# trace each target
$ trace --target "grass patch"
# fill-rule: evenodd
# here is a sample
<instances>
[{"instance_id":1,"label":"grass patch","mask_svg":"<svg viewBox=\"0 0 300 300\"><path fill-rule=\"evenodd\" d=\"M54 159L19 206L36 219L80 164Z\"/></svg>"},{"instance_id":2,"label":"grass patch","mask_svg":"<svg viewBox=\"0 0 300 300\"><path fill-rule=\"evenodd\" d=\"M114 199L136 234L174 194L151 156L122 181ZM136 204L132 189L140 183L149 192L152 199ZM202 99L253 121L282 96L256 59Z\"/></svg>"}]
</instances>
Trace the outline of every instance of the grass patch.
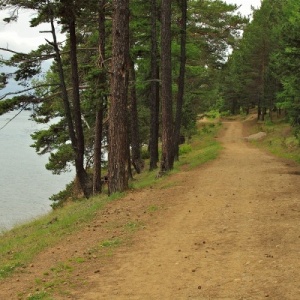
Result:
<instances>
[{"instance_id":1,"label":"grass patch","mask_svg":"<svg viewBox=\"0 0 300 300\"><path fill-rule=\"evenodd\" d=\"M157 178L157 174L158 170L154 170L152 171L146 171L140 174L138 174L134 177L136 177L136 180L130 182L130 188L135 189L140 189L151 186L155 184L160 181L160 177L158 180Z\"/></svg>"},{"instance_id":2,"label":"grass patch","mask_svg":"<svg viewBox=\"0 0 300 300\"><path fill-rule=\"evenodd\" d=\"M147 210L148 213L152 213L158 211L159 209L159 207L155 205L152 205L148 207Z\"/></svg>"},{"instance_id":3,"label":"grass patch","mask_svg":"<svg viewBox=\"0 0 300 300\"><path fill-rule=\"evenodd\" d=\"M103 196L75 202L65 206L64 208L56 210L45 216L26 224L18 226L11 230L2 234L1 239L0 254L1 258L0 267L0 279L8 276L16 269L20 267L25 267L39 253L46 248L55 245L69 234L79 231L84 225L92 220L96 212L104 207L109 202L121 196L120 194L112 197Z\"/></svg>"},{"instance_id":4,"label":"grass patch","mask_svg":"<svg viewBox=\"0 0 300 300\"><path fill-rule=\"evenodd\" d=\"M181 171L183 166L188 169L192 169L200 165L216 158L219 154L222 148L220 143L214 139L222 127L222 123L217 123L200 124L198 127L198 133L187 143L180 145L179 152L179 160L174 163L174 169L168 173L172 174ZM130 182L130 188L135 189L139 189L147 187L156 185L162 182L164 179L163 177L157 178L158 169L156 170L143 172L143 173L135 175L135 180ZM164 187L168 189L168 186Z\"/></svg>"},{"instance_id":5,"label":"grass patch","mask_svg":"<svg viewBox=\"0 0 300 300\"><path fill-rule=\"evenodd\" d=\"M167 183L166 183L160 186L159 188L162 189L168 189L177 185L177 183L175 182L169 182Z\"/></svg>"},{"instance_id":6,"label":"grass patch","mask_svg":"<svg viewBox=\"0 0 300 300\"><path fill-rule=\"evenodd\" d=\"M120 245L122 241L118 238L113 238L115 239L106 240L102 242L101 242L100 246L104 248L114 248Z\"/></svg>"},{"instance_id":7,"label":"grass patch","mask_svg":"<svg viewBox=\"0 0 300 300\"><path fill-rule=\"evenodd\" d=\"M258 141L254 141L251 143L260 148L269 151L273 154L279 157L288 159L300 163L300 149L299 140L295 137L294 132L290 125L286 123L281 120L274 122L267 121L264 123L260 123L255 126L253 130L266 132L267 136L262 140Z\"/></svg>"},{"instance_id":8,"label":"grass patch","mask_svg":"<svg viewBox=\"0 0 300 300\"><path fill-rule=\"evenodd\" d=\"M65 263L59 263L57 266L50 269L52 272L56 274L61 273L66 271L68 272L72 272L73 270L73 268L69 265Z\"/></svg>"},{"instance_id":9,"label":"grass patch","mask_svg":"<svg viewBox=\"0 0 300 300\"><path fill-rule=\"evenodd\" d=\"M52 300L53 298L49 296L46 292L36 292L35 294L31 295L26 299L28 300Z\"/></svg>"},{"instance_id":10,"label":"grass patch","mask_svg":"<svg viewBox=\"0 0 300 300\"><path fill-rule=\"evenodd\" d=\"M72 260L75 260L73 261L80 264L86 262L86 259L82 257L76 257Z\"/></svg>"},{"instance_id":11,"label":"grass patch","mask_svg":"<svg viewBox=\"0 0 300 300\"><path fill-rule=\"evenodd\" d=\"M142 223L140 222L134 221L130 221L132 222L129 222L124 225L124 229L130 232L134 232L140 229L142 225Z\"/></svg>"},{"instance_id":12,"label":"grass patch","mask_svg":"<svg viewBox=\"0 0 300 300\"><path fill-rule=\"evenodd\" d=\"M188 153L192 151L192 146L189 144L183 144L179 146L179 156L181 156Z\"/></svg>"},{"instance_id":13,"label":"grass patch","mask_svg":"<svg viewBox=\"0 0 300 300\"><path fill-rule=\"evenodd\" d=\"M222 148L221 144L217 141L214 138L219 131L221 127L221 123L211 123L202 125L199 129L198 134L193 137L190 143L192 150L179 157L179 161L175 162L175 171L180 171L183 166L188 169L192 169L200 165L216 158L219 154Z\"/></svg>"}]
</instances>

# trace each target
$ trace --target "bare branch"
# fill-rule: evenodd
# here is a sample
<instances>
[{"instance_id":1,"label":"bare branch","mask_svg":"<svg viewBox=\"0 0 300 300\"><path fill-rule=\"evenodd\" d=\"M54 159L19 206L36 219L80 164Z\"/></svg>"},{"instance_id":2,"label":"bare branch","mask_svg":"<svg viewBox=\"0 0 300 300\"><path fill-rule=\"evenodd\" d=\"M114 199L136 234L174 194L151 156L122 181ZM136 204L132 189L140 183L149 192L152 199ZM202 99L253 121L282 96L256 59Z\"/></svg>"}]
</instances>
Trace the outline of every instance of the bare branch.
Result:
<instances>
[{"instance_id":1,"label":"bare branch","mask_svg":"<svg viewBox=\"0 0 300 300\"><path fill-rule=\"evenodd\" d=\"M8 52L15 54L21 55L28 56L28 54L20 52L15 51L7 48L4 48L0 47L0 50Z\"/></svg>"},{"instance_id":2,"label":"bare branch","mask_svg":"<svg viewBox=\"0 0 300 300\"><path fill-rule=\"evenodd\" d=\"M2 100L8 96L13 95L17 95L33 90L37 88L44 87L55 86L59 86L59 84L42 84L40 85L39 85L32 87L19 91L13 92L9 92L1 96L0 95L0 100Z\"/></svg>"},{"instance_id":3,"label":"bare branch","mask_svg":"<svg viewBox=\"0 0 300 300\"><path fill-rule=\"evenodd\" d=\"M6 48L4 48L0 47L0 51L4 51L19 55L30 58L31 59L21 59L16 63L30 63L41 60L46 60L51 59L56 57L56 55L55 53L43 54L39 55L35 55L31 56L30 54L19 52ZM79 51L89 51L93 50L97 51L99 49L95 47L92 48L78 48ZM47 43L51 45L52 46L54 46L54 43L49 41L50 40L45 39ZM69 51L64 51L66 52L61 52L61 55L68 54L69 54ZM1 62L5 63L8 61L2 60L1 61Z\"/></svg>"},{"instance_id":4,"label":"bare branch","mask_svg":"<svg viewBox=\"0 0 300 300\"><path fill-rule=\"evenodd\" d=\"M0 129L1 130L3 129L12 121L26 108L29 103L25 103L22 107L19 112L6 122Z\"/></svg>"},{"instance_id":5,"label":"bare branch","mask_svg":"<svg viewBox=\"0 0 300 300\"><path fill-rule=\"evenodd\" d=\"M45 60L56 57L55 56L55 54L47 54L35 55L31 56L30 54L19 52L6 48L4 48L0 47L0 51L4 51L19 55L24 57L24 59L20 59L17 63L29 63L37 61L43 59L41 60ZM8 62L3 60L2 60L3 63ZM25 58L29 58L30 59L25 59Z\"/></svg>"}]
</instances>

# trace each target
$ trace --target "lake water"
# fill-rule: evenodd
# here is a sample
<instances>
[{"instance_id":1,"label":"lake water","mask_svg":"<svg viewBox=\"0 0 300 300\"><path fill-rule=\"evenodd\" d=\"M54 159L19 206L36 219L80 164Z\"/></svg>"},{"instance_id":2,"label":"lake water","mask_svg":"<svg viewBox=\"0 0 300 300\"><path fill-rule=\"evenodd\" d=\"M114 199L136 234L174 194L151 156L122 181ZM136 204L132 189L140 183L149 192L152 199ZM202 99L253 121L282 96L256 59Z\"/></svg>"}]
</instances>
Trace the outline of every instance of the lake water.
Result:
<instances>
[{"instance_id":1,"label":"lake water","mask_svg":"<svg viewBox=\"0 0 300 300\"><path fill-rule=\"evenodd\" d=\"M71 181L73 177L73 173L67 173L60 175L54 175L49 171L44 168L47 161L47 157L36 154L35 149L30 147L33 142L29 134L42 127L29 120L29 111L22 111L19 115L0 131L0 229L9 229L17 224L37 217L50 211L51 210L49 197L63 189L67 183ZM16 112L11 112L0 117L0 128L9 120L16 115Z\"/></svg>"}]
</instances>

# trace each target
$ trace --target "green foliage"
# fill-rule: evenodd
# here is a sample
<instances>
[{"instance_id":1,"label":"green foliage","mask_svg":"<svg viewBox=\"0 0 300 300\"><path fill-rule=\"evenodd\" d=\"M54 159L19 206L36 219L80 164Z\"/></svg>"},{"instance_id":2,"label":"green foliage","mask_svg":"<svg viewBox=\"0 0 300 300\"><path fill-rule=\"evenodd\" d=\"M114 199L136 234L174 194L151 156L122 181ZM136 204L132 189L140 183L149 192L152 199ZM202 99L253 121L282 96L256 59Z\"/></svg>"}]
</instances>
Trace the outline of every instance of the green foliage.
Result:
<instances>
[{"instance_id":1,"label":"green foliage","mask_svg":"<svg viewBox=\"0 0 300 300\"><path fill-rule=\"evenodd\" d=\"M297 135L298 128L295 128L295 130L292 130L291 125L287 123L282 120L276 120L272 123L266 122L264 124L260 124L260 126L257 130L268 132L268 134L263 140L259 141L252 141L256 146L267 150L279 157L285 158L300 163L300 141L298 133Z\"/></svg>"},{"instance_id":2,"label":"green foliage","mask_svg":"<svg viewBox=\"0 0 300 300\"><path fill-rule=\"evenodd\" d=\"M20 108L22 104L22 99L19 97L14 97L14 98L6 100L1 100L0 103L0 115L2 115L10 111Z\"/></svg>"},{"instance_id":3,"label":"green foliage","mask_svg":"<svg viewBox=\"0 0 300 300\"><path fill-rule=\"evenodd\" d=\"M275 109L284 109L288 114L288 118L293 126L300 127L300 100L299 93L300 79L299 75L300 61L299 57L300 19L299 11L300 7L299 1L289 0L285 1L275 0L264 0L261 5L260 9L254 11L253 20L246 28L242 39L238 48L233 53L228 62L223 75L223 87L225 102L223 110L230 110L232 114L239 112L241 106L245 110L255 106L264 109L274 110ZM259 116L263 118L263 113Z\"/></svg>"},{"instance_id":4,"label":"green foliage","mask_svg":"<svg viewBox=\"0 0 300 300\"><path fill-rule=\"evenodd\" d=\"M59 174L62 172L68 171L69 169L69 162L74 160L74 152L72 146L69 144L62 144L56 152L50 154L49 161L46 165L47 169L52 171L54 175L55 174Z\"/></svg>"},{"instance_id":5,"label":"green foliage","mask_svg":"<svg viewBox=\"0 0 300 300\"><path fill-rule=\"evenodd\" d=\"M214 132L214 129L216 125L213 123L209 123L211 124L204 124L202 127L202 128L200 132L204 134L208 134Z\"/></svg>"},{"instance_id":6,"label":"green foliage","mask_svg":"<svg viewBox=\"0 0 300 300\"><path fill-rule=\"evenodd\" d=\"M228 109L227 111L221 111L220 113L220 117L227 117L231 115L231 113Z\"/></svg>"},{"instance_id":7,"label":"green foliage","mask_svg":"<svg viewBox=\"0 0 300 300\"><path fill-rule=\"evenodd\" d=\"M75 142L78 128L73 120L67 122L68 110L62 100L62 87L65 86L68 93L71 115L75 115L72 90L72 73L70 69L70 41L68 33L66 42L55 45L51 41L28 53L15 53L7 63L16 68L15 78L25 85L30 81L35 86L34 95L29 101L38 101L32 118L37 122L49 126L32 134L33 146L39 155L48 154L49 158L46 168L56 174L67 171L70 165L74 164L76 148ZM189 138L196 132L197 113L221 107L223 99L220 94L219 78L229 47L235 47L240 34L248 20L237 14L237 7L218 0L214 1L189 1L187 40L186 83L182 116L181 134ZM87 163L86 168L92 170L93 161L96 112L102 107L105 120L109 103L109 78L108 74L111 54L111 12L111 6L106 4L105 36L99 36L97 20L98 1L52 2L10 0L5 3L9 7L31 9L34 13L30 26L35 26L48 21L53 17L61 26L61 31L66 32L70 20L76 20L77 45L78 73L80 88L80 107L84 138L84 158ZM150 3L142 0L130 1L130 23L130 53L136 73L136 88L138 103L139 133L142 138L141 144L149 144L150 94L150 82L151 26ZM180 50L181 4L175 1L172 5L172 88L175 101L178 85ZM41 70L41 65L44 60L54 58L51 67L43 78L35 79ZM68 190L53 196L53 207L59 206L70 194ZM0 113L16 108L16 104L11 101L0 105ZM106 42L104 62L99 54L99 38ZM61 54L63 74L59 73L58 57L54 54L58 47ZM104 141L107 141L107 128L106 123L103 131ZM142 155L145 160L150 155L144 150ZM156 32L160 33L160 22L157 22ZM72 124L75 129L75 139L72 133ZM0 79L4 84L6 73ZM157 3L159 12L161 3ZM62 74L65 80L60 82ZM156 48L160 48L160 40ZM13 19L13 14L8 21Z\"/></svg>"},{"instance_id":8,"label":"green foliage","mask_svg":"<svg viewBox=\"0 0 300 300\"><path fill-rule=\"evenodd\" d=\"M230 110L232 114L239 113L240 107L246 110L255 105L261 108L265 108L274 109L275 94L279 87L279 83L270 65L270 61L273 53L278 46L278 40L275 36L275 30L280 18L280 12L283 5L282 1L274 0L267 0L262 2L260 9L254 11L252 22L246 27L241 41L229 59L225 70L223 74L223 78L222 82L225 100L224 110Z\"/></svg>"},{"instance_id":9,"label":"green foliage","mask_svg":"<svg viewBox=\"0 0 300 300\"><path fill-rule=\"evenodd\" d=\"M37 153L40 154L44 154L52 151L57 149L63 145L67 142L69 138L67 133L66 132L66 126L63 119L58 122L49 126L48 129L44 129L34 132L31 136L34 141L35 141L33 145L30 145L35 148Z\"/></svg>"},{"instance_id":10,"label":"green foliage","mask_svg":"<svg viewBox=\"0 0 300 300\"><path fill-rule=\"evenodd\" d=\"M188 153L192 151L192 146L188 144L183 144L179 146L179 155L183 155Z\"/></svg>"},{"instance_id":11,"label":"green foliage","mask_svg":"<svg viewBox=\"0 0 300 300\"><path fill-rule=\"evenodd\" d=\"M150 158L150 154L148 149L144 147L141 149L141 158L145 160L145 159L149 159Z\"/></svg>"},{"instance_id":12,"label":"green foliage","mask_svg":"<svg viewBox=\"0 0 300 300\"><path fill-rule=\"evenodd\" d=\"M73 182L66 185L65 189L56 194L53 195L48 199L54 202L50 206L54 209L62 207L64 203L68 200L74 198L72 197L73 195L74 184Z\"/></svg>"},{"instance_id":13,"label":"green foliage","mask_svg":"<svg viewBox=\"0 0 300 300\"><path fill-rule=\"evenodd\" d=\"M7 78L8 80L7 76L8 78L7 74L6 74L2 72L1 74L0 72L0 90L4 88L7 84L8 83ZM0 65L1 67L1 63Z\"/></svg>"},{"instance_id":14,"label":"green foliage","mask_svg":"<svg viewBox=\"0 0 300 300\"><path fill-rule=\"evenodd\" d=\"M289 0L284 7L280 26L277 27L277 32L281 37L278 47L272 58L272 64L275 72L282 85L282 89L277 94L278 104L276 105L280 108L284 108L288 113L289 118L292 125L298 127L300 126L300 104L299 91L300 93L299 85L300 81L299 72L300 63L298 41L300 37L299 32L300 27L299 25L300 17L298 12L300 8L300 4L295 1Z\"/></svg>"},{"instance_id":15,"label":"green foliage","mask_svg":"<svg viewBox=\"0 0 300 300\"><path fill-rule=\"evenodd\" d=\"M213 120L219 117L220 115L219 111L215 110L212 110L208 112L207 111L206 115L209 119ZM211 126L215 124L210 124Z\"/></svg>"}]
</instances>

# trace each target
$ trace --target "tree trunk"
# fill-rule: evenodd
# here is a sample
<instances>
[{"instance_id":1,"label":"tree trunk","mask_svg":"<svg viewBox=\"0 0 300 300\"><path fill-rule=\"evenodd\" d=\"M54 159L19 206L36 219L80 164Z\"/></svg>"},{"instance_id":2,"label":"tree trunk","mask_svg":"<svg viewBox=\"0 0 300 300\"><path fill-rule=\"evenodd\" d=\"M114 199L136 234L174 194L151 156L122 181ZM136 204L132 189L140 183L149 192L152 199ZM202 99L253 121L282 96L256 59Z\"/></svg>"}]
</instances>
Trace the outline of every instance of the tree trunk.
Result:
<instances>
[{"instance_id":1,"label":"tree trunk","mask_svg":"<svg viewBox=\"0 0 300 300\"><path fill-rule=\"evenodd\" d=\"M176 115L175 119L174 140L174 156L177 160L179 157L180 131L181 127L182 114L182 110L184 99L185 77L186 52L186 38L187 6L187 0L181 0L181 14L182 12L181 21L181 45L180 66L180 70L178 80L178 91L177 98Z\"/></svg>"},{"instance_id":2,"label":"tree trunk","mask_svg":"<svg viewBox=\"0 0 300 300\"><path fill-rule=\"evenodd\" d=\"M101 145L102 141L103 123L104 107L104 96L101 95L100 99L98 99L96 115L95 133L94 154L94 161L93 184L93 194L96 194L102 191L101 178L101 159L102 149ZM105 4L106 0L101 0L99 3L98 32L99 30L99 56L100 54L99 63L99 67L102 71L99 80L99 85L104 91L106 84L106 78L104 60L105 62Z\"/></svg>"},{"instance_id":3,"label":"tree trunk","mask_svg":"<svg viewBox=\"0 0 300 300\"><path fill-rule=\"evenodd\" d=\"M140 174L143 168L143 162L141 158L139 130L138 114L137 107L136 86L135 87L136 82L136 78L134 66L134 63L131 58L129 58L130 62L130 83L131 81L130 90L130 108L131 116L130 120L131 130L131 153L132 163L137 173Z\"/></svg>"},{"instance_id":4,"label":"tree trunk","mask_svg":"<svg viewBox=\"0 0 300 300\"><path fill-rule=\"evenodd\" d=\"M159 158L158 146L159 130L159 76L159 69L157 61L158 57L157 34L157 0L151 0L151 73L150 96L150 107L151 111L150 132L149 150L150 152L150 170L156 169Z\"/></svg>"},{"instance_id":5,"label":"tree trunk","mask_svg":"<svg viewBox=\"0 0 300 300\"><path fill-rule=\"evenodd\" d=\"M128 142L127 113L128 72L129 42L129 0L113 0L113 16L112 39L111 86L111 93L109 112L109 170L108 174L109 180L109 193L122 192L128 188L128 152L127 150Z\"/></svg>"},{"instance_id":6,"label":"tree trunk","mask_svg":"<svg viewBox=\"0 0 300 300\"><path fill-rule=\"evenodd\" d=\"M77 175L82 190L84 194L84 196L88 198L91 192L89 187L89 183L88 176L84 168L84 136L81 115L80 99L79 86L78 67L77 58L77 48L76 31L75 20L70 20L68 26L69 24L70 44L70 59L72 78L72 93L73 115L74 119L75 129L77 140L75 155L76 177Z\"/></svg>"},{"instance_id":7,"label":"tree trunk","mask_svg":"<svg viewBox=\"0 0 300 300\"><path fill-rule=\"evenodd\" d=\"M161 89L162 97L162 147L161 170L163 172L168 171L173 168L174 158L173 135L173 125L172 102L172 81L171 58L171 0L162 0L161 17L161 68L162 90Z\"/></svg>"},{"instance_id":8,"label":"tree trunk","mask_svg":"<svg viewBox=\"0 0 300 300\"><path fill-rule=\"evenodd\" d=\"M60 82L60 86L62 99L63 100L64 112L68 127L68 131L72 146L74 151L76 150L75 145L76 147L77 141L74 128L73 123L72 115L70 105L67 89L65 81L65 78L61 56L57 41L56 33L53 19L52 16L50 21L51 25L51 31L53 39L53 41L52 45L54 49L55 53L55 57L58 69L58 73Z\"/></svg>"},{"instance_id":9,"label":"tree trunk","mask_svg":"<svg viewBox=\"0 0 300 300\"><path fill-rule=\"evenodd\" d=\"M101 178L101 157L102 149L101 144L102 140L102 136L103 124L102 126L103 120L103 109L99 108L97 108L96 116L95 131L94 153L94 161L93 182L93 194L96 195L97 193L101 193L102 189ZM98 104L101 105L101 103Z\"/></svg>"},{"instance_id":10,"label":"tree trunk","mask_svg":"<svg viewBox=\"0 0 300 300\"><path fill-rule=\"evenodd\" d=\"M75 163L76 177L79 179L80 187L85 197L89 197L89 192L87 187L88 183L87 175L84 168L84 150L83 133L81 123L81 113L79 99L79 89L77 64L76 47L75 22L71 22L69 25L70 41L70 53L72 73L73 98L75 94L75 99L73 99L73 115L72 113L67 90L65 80L64 71L59 48L57 42L53 18L51 18L51 28L53 40L52 47L53 45L56 55L56 60L58 67L58 71L60 80L60 84L65 115L68 126L68 130L71 142L75 157ZM78 123L78 114L80 121L80 126ZM73 116L75 121L75 125L74 127L73 120Z\"/></svg>"}]
</instances>

